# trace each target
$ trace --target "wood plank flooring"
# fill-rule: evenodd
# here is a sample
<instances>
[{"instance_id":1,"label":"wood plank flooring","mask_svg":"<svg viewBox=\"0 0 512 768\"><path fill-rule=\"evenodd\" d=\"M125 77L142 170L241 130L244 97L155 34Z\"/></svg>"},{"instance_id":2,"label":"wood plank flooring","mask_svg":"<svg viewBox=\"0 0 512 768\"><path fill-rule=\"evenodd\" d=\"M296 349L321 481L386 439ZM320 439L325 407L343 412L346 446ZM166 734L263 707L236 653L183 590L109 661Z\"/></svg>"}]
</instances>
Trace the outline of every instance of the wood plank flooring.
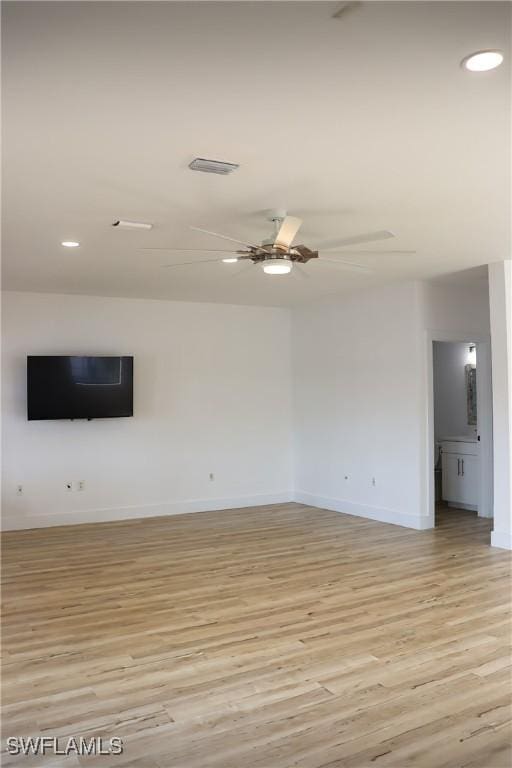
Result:
<instances>
[{"instance_id":1,"label":"wood plank flooring","mask_svg":"<svg viewBox=\"0 0 512 768\"><path fill-rule=\"evenodd\" d=\"M437 530L420 532L294 504L269 507L7 533L3 537L3 736L122 737L125 751L120 756L68 757L3 756L3 766L123 766L127 768L407 768L499 768L510 765L510 553L488 547L490 523L471 513L441 511Z\"/></svg>"}]
</instances>

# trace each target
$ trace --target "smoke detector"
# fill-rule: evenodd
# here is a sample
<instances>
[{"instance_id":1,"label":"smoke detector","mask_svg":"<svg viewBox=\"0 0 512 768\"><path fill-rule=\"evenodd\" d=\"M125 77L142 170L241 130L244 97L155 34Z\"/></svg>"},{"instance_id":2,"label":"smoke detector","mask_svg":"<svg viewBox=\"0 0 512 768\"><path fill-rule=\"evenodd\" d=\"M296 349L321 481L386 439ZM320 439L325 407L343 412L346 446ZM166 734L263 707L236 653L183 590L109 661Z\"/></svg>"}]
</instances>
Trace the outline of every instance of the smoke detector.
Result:
<instances>
[{"instance_id":1,"label":"smoke detector","mask_svg":"<svg viewBox=\"0 0 512 768\"><path fill-rule=\"evenodd\" d=\"M223 175L227 175L239 168L238 164L202 158L195 158L189 165L190 170L199 171L207 173L213 173Z\"/></svg>"}]
</instances>

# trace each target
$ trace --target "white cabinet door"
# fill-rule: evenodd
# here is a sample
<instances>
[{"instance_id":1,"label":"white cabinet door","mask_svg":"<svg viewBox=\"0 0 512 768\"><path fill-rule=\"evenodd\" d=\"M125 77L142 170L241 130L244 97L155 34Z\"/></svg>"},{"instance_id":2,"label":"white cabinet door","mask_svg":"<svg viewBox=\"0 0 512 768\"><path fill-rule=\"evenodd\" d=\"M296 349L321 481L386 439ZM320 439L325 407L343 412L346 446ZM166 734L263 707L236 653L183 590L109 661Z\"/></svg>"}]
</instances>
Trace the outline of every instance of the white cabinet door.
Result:
<instances>
[{"instance_id":1,"label":"white cabinet door","mask_svg":"<svg viewBox=\"0 0 512 768\"><path fill-rule=\"evenodd\" d=\"M476 506L478 503L478 457L471 455L462 455L460 458L460 474L459 478L460 484L460 497L458 501L465 504Z\"/></svg>"},{"instance_id":2,"label":"white cabinet door","mask_svg":"<svg viewBox=\"0 0 512 768\"><path fill-rule=\"evenodd\" d=\"M452 502L460 501L461 488L460 463L460 456L453 454L443 453L442 458L442 496L445 501Z\"/></svg>"}]
</instances>

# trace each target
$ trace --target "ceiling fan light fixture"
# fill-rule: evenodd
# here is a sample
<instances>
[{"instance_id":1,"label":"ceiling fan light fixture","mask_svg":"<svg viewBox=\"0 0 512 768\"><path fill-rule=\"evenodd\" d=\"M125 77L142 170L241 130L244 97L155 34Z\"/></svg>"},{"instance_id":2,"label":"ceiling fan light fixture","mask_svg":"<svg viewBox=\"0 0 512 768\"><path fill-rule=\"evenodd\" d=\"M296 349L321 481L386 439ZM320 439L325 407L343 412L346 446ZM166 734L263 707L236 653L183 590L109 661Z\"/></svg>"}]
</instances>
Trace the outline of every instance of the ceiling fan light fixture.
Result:
<instances>
[{"instance_id":1,"label":"ceiling fan light fixture","mask_svg":"<svg viewBox=\"0 0 512 768\"><path fill-rule=\"evenodd\" d=\"M262 262L262 269L266 274L277 275L287 274L291 272L293 263L286 259L279 258L275 259L268 259Z\"/></svg>"},{"instance_id":2,"label":"ceiling fan light fixture","mask_svg":"<svg viewBox=\"0 0 512 768\"><path fill-rule=\"evenodd\" d=\"M62 241L61 244L63 247L70 248L76 248L80 246L80 243L77 241Z\"/></svg>"},{"instance_id":3,"label":"ceiling fan light fixture","mask_svg":"<svg viewBox=\"0 0 512 768\"><path fill-rule=\"evenodd\" d=\"M238 262L238 258L236 257L230 257L228 258L224 258L223 257L222 262L227 264L236 263Z\"/></svg>"},{"instance_id":4,"label":"ceiling fan light fixture","mask_svg":"<svg viewBox=\"0 0 512 768\"><path fill-rule=\"evenodd\" d=\"M469 55L462 60L462 66L466 69L473 72L482 72L494 69L500 66L504 59L503 53L498 50L486 50L473 53Z\"/></svg>"}]
</instances>

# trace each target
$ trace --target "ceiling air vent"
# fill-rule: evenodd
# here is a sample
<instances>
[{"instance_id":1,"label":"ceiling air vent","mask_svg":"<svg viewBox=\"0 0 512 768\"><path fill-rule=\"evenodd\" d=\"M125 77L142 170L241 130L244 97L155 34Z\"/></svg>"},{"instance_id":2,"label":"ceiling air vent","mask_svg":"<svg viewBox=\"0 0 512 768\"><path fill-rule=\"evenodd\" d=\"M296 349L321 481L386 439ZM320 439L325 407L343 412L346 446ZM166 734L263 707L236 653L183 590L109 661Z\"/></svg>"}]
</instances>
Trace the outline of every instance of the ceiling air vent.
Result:
<instances>
[{"instance_id":1,"label":"ceiling air vent","mask_svg":"<svg viewBox=\"0 0 512 768\"><path fill-rule=\"evenodd\" d=\"M153 225L152 223L141 222L124 220L117 220L112 223L112 226L122 229L139 229L148 230L152 229Z\"/></svg>"},{"instance_id":2,"label":"ceiling air vent","mask_svg":"<svg viewBox=\"0 0 512 768\"><path fill-rule=\"evenodd\" d=\"M223 175L227 175L231 173L239 167L239 165L227 162L220 161L201 158L195 158L189 165L190 170L199 171L207 173L214 173Z\"/></svg>"}]
</instances>

